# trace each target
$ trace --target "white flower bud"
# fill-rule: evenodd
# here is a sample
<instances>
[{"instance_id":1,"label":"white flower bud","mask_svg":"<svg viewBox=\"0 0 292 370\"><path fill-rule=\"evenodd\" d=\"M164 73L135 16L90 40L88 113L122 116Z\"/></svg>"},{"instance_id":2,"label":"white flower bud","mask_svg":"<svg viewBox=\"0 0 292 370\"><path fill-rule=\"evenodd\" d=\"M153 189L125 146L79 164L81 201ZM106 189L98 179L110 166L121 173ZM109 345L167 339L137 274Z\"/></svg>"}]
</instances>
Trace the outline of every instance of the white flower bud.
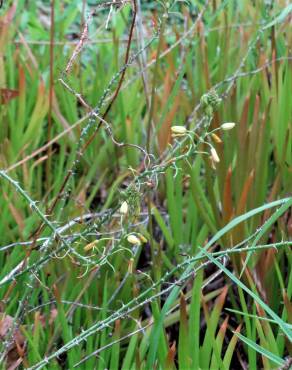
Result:
<instances>
[{"instance_id":1,"label":"white flower bud","mask_svg":"<svg viewBox=\"0 0 292 370\"><path fill-rule=\"evenodd\" d=\"M143 243L147 243L147 240L144 235L143 235L139 233L138 236L141 242Z\"/></svg>"},{"instance_id":2,"label":"white flower bud","mask_svg":"<svg viewBox=\"0 0 292 370\"><path fill-rule=\"evenodd\" d=\"M187 129L183 126L172 126L171 129L172 133L176 135L185 135L187 131Z\"/></svg>"},{"instance_id":3,"label":"white flower bud","mask_svg":"<svg viewBox=\"0 0 292 370\"><path fill-rule=\"evenodd\" d=\"M124 201L121 206L120 209L120 213L124 215L126 215L128 212L128 203L125 201Z\"/></svg>"},{"instance_id":4,"label":"white flower bud","mask_svg":"<svg viewBox=\"0 0 292 370\"><path fill-rule=\"evenodd\" d=\"M233 122L226 122L228 123L223 123L221 126L222 129L226 131L229 130L233 129L234 128L236 124Z\"/></svg>"},{"instance_id":5,"label":"white flower bud","mask_svg":"<svg viewBox=\"0 0 292 370\"><path fill-rule=\"evenodd\" d=\"M219 163L220 161L220 159L217 153L217 152L213 146L211 149L211 156L213 160L215 163Z\"/></svg>"},{"instance_id":6,"label":"white flower bud","mask_svg":"<svg viewBox=\"0 0 292 370\"><path fill-rule=\"evenodd\" d=\"M134 234L130 234L129 236L128 234L127 240L130 244L137 245L141 245L141 242L139 238L135 235Z\"/></svg>"}]
</instances>

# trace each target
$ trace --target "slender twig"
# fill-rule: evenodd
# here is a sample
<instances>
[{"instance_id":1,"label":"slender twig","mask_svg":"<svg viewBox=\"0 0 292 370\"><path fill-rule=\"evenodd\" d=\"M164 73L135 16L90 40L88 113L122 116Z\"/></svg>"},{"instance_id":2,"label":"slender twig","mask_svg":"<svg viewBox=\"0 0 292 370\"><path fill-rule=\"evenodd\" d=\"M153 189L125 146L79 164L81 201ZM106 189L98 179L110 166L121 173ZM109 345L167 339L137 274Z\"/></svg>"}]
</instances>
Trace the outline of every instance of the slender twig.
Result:
<instances>
[{"instance_id":1,"label":"slender twig","mask_svg":"<svg viewBox=\"0 0 292 370\"><path fill-rule=\"evenodd\" d=\"M137 9L136 0L133 0L133 12L132 21L130 29L129 37L127 45L125 58L124 65L127 65L129 60L130 51L133 35L136 19ZM117 98L122 86L126 71L126 68L122 71L118 85L112 98L105 111L102 116L104 120L107 116ZM84 150L88 147L93 140L101 126L102 122L100 121L96 129L85 145Z\"/></svg>"}]
</instances>

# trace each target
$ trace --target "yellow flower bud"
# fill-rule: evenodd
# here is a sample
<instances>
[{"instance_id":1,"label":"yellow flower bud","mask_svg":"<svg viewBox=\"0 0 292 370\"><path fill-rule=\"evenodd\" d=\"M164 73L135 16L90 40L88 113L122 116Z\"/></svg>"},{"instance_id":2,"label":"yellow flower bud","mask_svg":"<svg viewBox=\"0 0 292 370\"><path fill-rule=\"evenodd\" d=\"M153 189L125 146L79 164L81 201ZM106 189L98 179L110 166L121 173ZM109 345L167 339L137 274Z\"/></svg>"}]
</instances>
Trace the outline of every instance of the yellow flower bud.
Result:
<instances>
[{"instance_id":1,"label":"yellow flower bud","mask_svg":"<svg viewBox=\"0 0 292 370\"><path fill-rule=\"evenodd\" d=\"M214 141L215 142L219 144L223 142L222 141L219 136L214 133L211 134L211 135Z\"/></svg>"},{"instance_id":2,"label":"yellow flower bud","mask_svg":"<svg viewBox=\"0 0 292 370\"><path fill-rule=\"evenodd\" d=\"M101 242L111 241L114 239L110 238L102 238L97 240L96 240L88 244L83 248L86 252L91 250L92 249L93 249L99 245L97 244L103 243Z\"/></svg>"},{"instance_id":3,"label":"yellow flower bud","mask_svg":"<svg viewBox=\"0 0 292 370\"><path fill-rule=\"evenodd\" d=\"M144 237L145 236L139 233L138 236L141 242L143 243L147 243L147 239Z\"/></svg>"},{"instance_id":4,"label":"yellow flower bud","mask_svg":"<svg viewBox=\"0 0 292 370\"><path fill-rule=\"evenodd\" d=\"M96 240L88 244L84 247L84 251L86 251L86 252L94 248L95 246L99 241L100 240Z\"/></svg>"}]
</instances>

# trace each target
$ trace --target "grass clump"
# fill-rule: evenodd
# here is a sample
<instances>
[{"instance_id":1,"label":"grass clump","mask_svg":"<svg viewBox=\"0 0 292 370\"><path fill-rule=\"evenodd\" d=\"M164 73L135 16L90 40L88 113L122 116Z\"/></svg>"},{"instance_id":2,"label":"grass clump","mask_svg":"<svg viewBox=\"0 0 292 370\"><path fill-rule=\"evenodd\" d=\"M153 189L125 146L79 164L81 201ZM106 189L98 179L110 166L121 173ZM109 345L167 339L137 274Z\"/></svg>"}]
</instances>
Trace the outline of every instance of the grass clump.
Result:
<instances>
[{"instance_id":1,"label":"grass clump","mask_svg":"<svg viewBox=\"0 0 292 370\"><path fill-rule=\"evenodd\" d=\"M291 7L284 2L216 1L144 1L98 2L53 0L46 2L7 1L2 3L0 19L0 113L2 125L0 140L1 221L0 226L0 363L2 368L55 369L254 369L289 368L291 364L291 274L292 144L290 87L292 82L291 63Z\"/></svg>"}]
</instances>

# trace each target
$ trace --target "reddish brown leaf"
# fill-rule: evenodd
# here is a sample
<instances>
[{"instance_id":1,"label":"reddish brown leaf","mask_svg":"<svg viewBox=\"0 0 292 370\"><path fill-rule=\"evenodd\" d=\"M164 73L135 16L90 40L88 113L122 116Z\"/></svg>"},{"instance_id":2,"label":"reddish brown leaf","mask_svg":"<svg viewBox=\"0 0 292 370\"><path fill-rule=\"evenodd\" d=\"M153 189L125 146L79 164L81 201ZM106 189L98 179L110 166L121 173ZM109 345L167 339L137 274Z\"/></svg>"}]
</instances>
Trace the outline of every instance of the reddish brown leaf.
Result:
<instances>
[{"instance_id":1,"label":"reddish brown leaf","mask_svg":"<svg viewBox=\"0 0 292 370\"><path fill-rule=\"evenodd\" d=\"M285 307L287 311L288 318L288 322L292 322L292 304L288 296L286 291L284 289L283 294L283 298Z\"/></svg>"},{"instance_id":2,"label":"reddish brown leaf","mask_svg":"<svg viewBox=\"0 0 292 370\"><path fill-rule=\"evenodd\" d=\"M1 88L0 91L0 102L1 104L5 104L9 103L9 101L19 96L19 94L18 90L9 89L5 88Z\"/></svg>"},{"instance_id":3,"label":"reddish brown leaf","mask_svg":"<svg viewBox=\"0 0 292 370\"><path fill-rule=\"evenodd\" d=\"M25 73L23 68L20 64L19 67L18 71L19 77L19 84L18 82L19 95L24 95L26 86Z\"/></svg>"},{"instance_id":4,"label":"reddish brown leaf","mask_svg":"<svg viewBox=\"0 0 292 370\"><path fill-rule=\"evenodd\" d=\"M9 209L15 220L19 228L19 231L22 233L24 229L25 225L24 217L23 216L20 212L9 199L8 195L3 191L3 195L8 204Z\"/></svg>"},{"instance_id":5,"label":"reddish brown leaf","mask_svg":"<svg viewBox=\"0 0 292 370\"><path fill-rule=\"evenodd\" d=\"M6 362L6 368L12 370L16 369L22 362L25 354L25 339L18 328L14 328L14 318L8 315L1 313L0 316L0 340L4 341L5 340L9 339L11 330L13 330L12 334L13 342L8 346L5 358Z\"/></svg>"},{"instance_id":6,"label":"reddish brown leaf","mask_svg":"<svg viewBox=\"0 0 292 370\"><path fill-rule=\"evenodd\" d=\"M174 342L171 347L170 347L166 358L165 365L164 369L170 370L174 368L175 368L174 361L176 353L176 343Z\"/></svg>"},{"instance_id":7,"label":"reddish brown leaf","mask_svg":"<svg viewBox=\"0 0 292 370\"><path fill-rule=\"evenodd\" d=\"M242 152L243 152L246 146L247 133L248 127L248 117L250 106L250 96L246 97L243 109L239 126L238 135L238 140L239 146Z\"/></svg>"},{"instance_id":8,"label":"reddish brown leaf","mask_svg":"<svg viewBox=\"0 0 292 370\"><path fill-rule=\"evenodd\" d=\"M247 204L247 200L250 189L254 179L254 171L253 169L250 173L243 186L243 188L239 202L237 208L237 214L239 215L244 212L246 204Z\"/></svg>"}]
</instances>

